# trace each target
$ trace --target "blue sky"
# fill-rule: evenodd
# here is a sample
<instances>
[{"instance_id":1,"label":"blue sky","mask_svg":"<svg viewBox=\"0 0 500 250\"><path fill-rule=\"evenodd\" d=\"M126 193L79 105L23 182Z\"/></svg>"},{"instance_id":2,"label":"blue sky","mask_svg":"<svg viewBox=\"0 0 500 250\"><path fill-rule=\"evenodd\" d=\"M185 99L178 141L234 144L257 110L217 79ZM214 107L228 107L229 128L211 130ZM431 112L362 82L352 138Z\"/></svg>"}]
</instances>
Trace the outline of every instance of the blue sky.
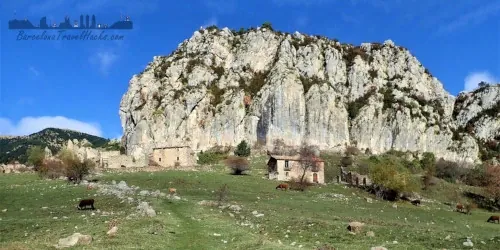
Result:
<instances>
[{"instance_id":1,"label":"blue sky","mask_svg":"<svg viewBox=\"0 0 500 250\"><path fill-rule=\"evenodd\" d=\"M182 41L189 38L200 26L215 25L237 30L241 27L256 27L267 21L271 22L274 28L283 31L321 35L358 45L363 42L382 42L387 39L407 48L444 84L446 90L455 95L466 89L473 89L478 81L499 82L500 75L500 0L320 0L256 0L252 1L220 0L169 1L151 0L41 0L37 1L17 0L1 0L0 6L0 135L24 135L36 132L46 127L57 127L73 129L109 138L119 137L122 133L118 112L121 97L127 91L129 81L133 75L141 72L155 55L169 55ZM19 31L8 29L8 20L14 19L14 13L18 19L27 18L35 24L44 15L50 21L63 22L64 16L69 15L72 21L78 19L81 14L96 14L97 22L112 23L120 18L120 14L129 15L134 23L134 29L108 32L123 35L123 41L16 41ZM37 34L41 31L25 31L31 34Z\"/></svg>"}]
</instances>

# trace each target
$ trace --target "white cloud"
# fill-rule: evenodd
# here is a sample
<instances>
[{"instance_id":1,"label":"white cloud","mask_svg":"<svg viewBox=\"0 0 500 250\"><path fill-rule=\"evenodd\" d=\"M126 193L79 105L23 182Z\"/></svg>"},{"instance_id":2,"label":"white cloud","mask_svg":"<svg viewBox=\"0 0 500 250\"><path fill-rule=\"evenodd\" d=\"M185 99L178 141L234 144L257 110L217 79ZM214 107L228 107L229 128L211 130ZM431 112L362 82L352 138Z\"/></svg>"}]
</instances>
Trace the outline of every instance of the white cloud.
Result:
<instances>
[{"instance_id":1,"label":"white cloud","mask_svg":"<svg viewBox=\"0 0 500 250\"><path fill-rule=\"evenodd\" d=\"M464 81L464 90L467 91L471 91L477 88L479 83L483 81L489 83L495 83L499 82L498 78L495 77L488 72L487 71L484 71L480 72L475 72L469 73L466 77Z\"/></svg>"},{"instance_id":2,"label":"white cloud","mask_svg":"<svg viewBox=\"0 0 500 250\"><path fill-rule=\"evenodd\" d=\"M487 5L482 5L479 7L471 10L459 16L451 22L441 26L438 30L436 34L440 35L443 34L447 34L469 25L478 25L482 23L491 17L499 13L500 9L500 1L496 1L492 3Z\"/></svg>"},{"instance_id":3,"label":"white cloud","mask_svg":"<svg viewBox=\"0 0 500 250\"><path fill-rule=\"evenodd\" d=\"M91 56L89 59L90 62L98 65L100 71L104 74L108 74L110 67L115 63L118 58L118 55L113 52L109 51L100 51Z\"/></svg>"},{"instance_id":4,"label":"white cloud","mask_svg":"<svg viewBox=\"0 0 500 250\"><path fill-rule=\"evenodd\" d=\"M102 132L99 124L95 123L90 123L77 120L60 116L43 116L39 117L25 117L20 120L17 124L8 119L0 117L0 135L13 135L18 136L27 135L38 132L46 128L53 128L68 129L77 131L89 134L98 136L102 136Z\"/></svg>"},{"instance_id":5,"label":"white cloud","mask_svg":"<svg viewBox=\"0 0 500 250\"><path fill-rule=\"evenodd\" d=\"M204 28L206 28L213 25L217 25L217 18L213 17L211 18L205 22L206 23L201 26Z\"/></svg>"},{"instance_id":6,"label":"white cloud","mask_svg":"<svg viewBox=\"0 0 500 250\"><path fill-rule=\"evenodd\" d=\"M38 77L40 74L40 73L35 67L31 66L30 65L29 70L34 76Z\"/></svg>"}]
</instances>

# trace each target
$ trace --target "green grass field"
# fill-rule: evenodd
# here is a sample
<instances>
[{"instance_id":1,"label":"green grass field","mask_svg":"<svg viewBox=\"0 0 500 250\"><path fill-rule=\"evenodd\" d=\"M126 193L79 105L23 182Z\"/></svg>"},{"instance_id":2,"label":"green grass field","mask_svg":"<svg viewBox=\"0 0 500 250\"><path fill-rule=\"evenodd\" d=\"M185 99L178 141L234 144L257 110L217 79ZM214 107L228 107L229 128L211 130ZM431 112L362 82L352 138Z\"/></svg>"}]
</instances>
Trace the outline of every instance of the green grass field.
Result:
<instances>
[{"instance_id":1,"label":"green grass field","mask_svg":"<svg viewBox=\"0 0 500 250\"><path fill-rule=\"evenodd\" d=\"M383 246L390 249L472 249L461 244L470 236L475 249L500 249L500 225L486 222L491 213L476 209L471 216L454 212L440 201L428 202L419 207L406 203L397 203L398 207L393 209L392 203L378 200L360 190L335 184L313 187L304 192L274 190L277 182L264 179L265 169L265 158L254 158L252 162L252 170L247 176L231 176L221 165L210 171L179 171L124 173L112 172L105 173L99 180L103 183L126 181L129 186L135 185L150 191L159 190L166 193L169 187L175 187L181 200L148 197L144 198L158 212L156 217L126 218L135 211L136 203L129 204L114 196L105 196L81 186L74 186L60 180L42 180L31 173L0 175L0 249L53 249L58 240L77 232L90 235L94 238L90 245L73 247L77 249L315 249L326 244L337 249L368 249L375 246ZM243 206L239 215L231 211L197 204L201 200L216 200L214 191L226 183L229 188L229 203ZM100 212L89 210L76 210L77 200L88 197L96 198L96 207ZM362 234L351 235L346 228L350 220L366 223ZM107 221L118 220L118 232L116 237L111 238L106 235L108 228ZM443 190L451 186L443 184L427 194L429 199L441 199ZM254 217L253 210L263 213L264 217ZM366 231L374 231L375 237L365 236ZM373 203L367 202L366 197L372 197ZM102 216L103 212L108 212L109 216Z\"/></svg>"}]
</instances>

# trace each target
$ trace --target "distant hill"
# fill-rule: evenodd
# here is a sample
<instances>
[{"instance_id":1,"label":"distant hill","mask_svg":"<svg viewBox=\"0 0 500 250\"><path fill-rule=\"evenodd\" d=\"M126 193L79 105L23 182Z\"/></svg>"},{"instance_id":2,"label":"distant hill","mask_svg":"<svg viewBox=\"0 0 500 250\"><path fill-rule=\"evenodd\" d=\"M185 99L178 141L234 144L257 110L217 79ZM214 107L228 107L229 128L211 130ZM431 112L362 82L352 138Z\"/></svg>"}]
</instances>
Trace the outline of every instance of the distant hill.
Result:
<instances>
[{"instance_id":1,"label":"distant hill","mask_svg":"<svg viewBox=\"0 0 500 250\"><path fill-rule=\"evenodd\" d=\"M0 163L6 163L17 160L22 163L25 163L27 159L26 153L29 147L36 146L40 146L43 148L47 147L54 153L58 152L66 143L69 140L76 139L80 141L85 139L91 143L93 148L104 147L111 141L108 139L75 131L64 129L52 128L48 128L30 135L14 137L10 136L0 136Z\"/></svg>"}]
</instances>

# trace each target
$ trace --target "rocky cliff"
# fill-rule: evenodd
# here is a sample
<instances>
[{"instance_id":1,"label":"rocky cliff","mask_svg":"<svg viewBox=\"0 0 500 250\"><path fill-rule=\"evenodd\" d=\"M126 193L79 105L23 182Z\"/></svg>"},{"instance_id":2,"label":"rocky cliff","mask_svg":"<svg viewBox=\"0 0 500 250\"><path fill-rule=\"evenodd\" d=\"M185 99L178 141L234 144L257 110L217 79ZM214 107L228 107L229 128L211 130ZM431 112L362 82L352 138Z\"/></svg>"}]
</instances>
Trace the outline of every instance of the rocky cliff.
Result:
<instances>
[{"instance_id":1,"label":"rocky cliff","mask_svg":"<svg viewBox=\"0 0 500 250\"><path fill-rule=\"evenodd\" d=\"M170 56L156 56L145 70L131 79L128 90L122 99L119 112L124 133L122 140L128 153L138 157L146 156L154 146L188 145L196 150L205 150L216 145L234 146L242 140L270 147L275 139L283 139L286 144L297 146L303 142L316 145L323 150L342 151L348 146L355 146L362 150L369 149L374 153L380 153L391 149L404 151L431 152L448 160L474 162L480 158L481 139L487 140L499 135L499 118L500 88L496 86L485 86L472 93L462 93L457 100L445 90L442 85L407 49L397 46L390 40L383 43L367 43L356 46L317 36L281 33L268 28L258 28L239 32L212 28L196 31L190 39L183 41Z\"/></svg>"}]
</instances>

